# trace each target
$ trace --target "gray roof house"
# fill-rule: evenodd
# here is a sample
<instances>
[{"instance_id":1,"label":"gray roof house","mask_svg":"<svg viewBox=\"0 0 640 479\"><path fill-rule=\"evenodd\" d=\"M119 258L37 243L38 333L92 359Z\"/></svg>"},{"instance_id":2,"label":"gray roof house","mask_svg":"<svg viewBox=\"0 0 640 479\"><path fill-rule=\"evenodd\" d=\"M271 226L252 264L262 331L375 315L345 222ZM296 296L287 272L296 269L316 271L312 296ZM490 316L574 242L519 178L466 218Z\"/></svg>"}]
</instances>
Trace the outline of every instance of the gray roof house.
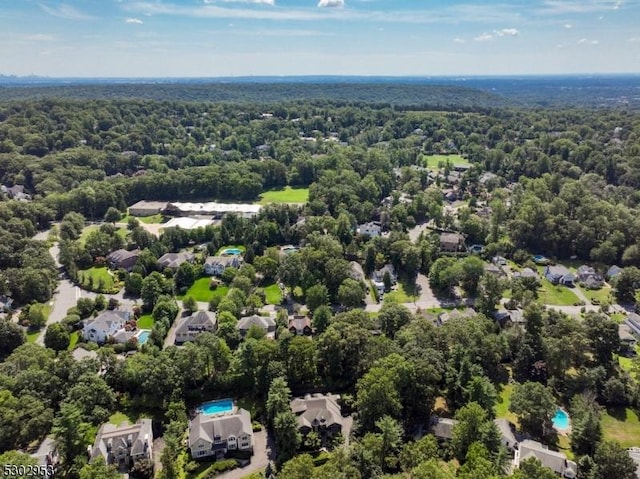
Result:
<instances>
[{"instance_id":1,"label":"gray roof house","mask_svg":"<svg viewBox=\"0 0 640 479\"><path fill-rule=\"evenodd\" d=\"M213 276L219 276L229 267L239 268L242 263L242 259L240 255L223 255L221 256L210 256L206 258L204 265L204 271L206 275Z\"/></svg>"},{"instance_id":2,"label":"gray roof house","mask_svg":"<svg viewBox=\"0 0 640 479\"><path fill-rule=\"evenodd\" d=\"M575 479L577 476L577 466L575 462L569 461L564 453L549 450L548 447L538 442L527 439L519 443L518 448L515 450L514 463L515 468L518 468L521 462L532 457L537 459L546 467L552 470L561 477L568 479Z\"/></svg>"},{"instance_id":3,"label":"gray roof house","mask_svg":"<svg viewBox=\"0 0 640 479\"><path fill-rule=\"evenodd\" d=\"M613 279L620 275L623 269L615 265L613 266L612 266L608 269L606 274L607 278L612 279Z\"/></svg>"},{"instance_id":4,"label":"gray roof house","mask_svg":"<svg viewBox=\"0 0 640 479\"><path fill-rule=\"evenodd\" d=\"M463 310L459 310L455 309L450 311L446 311L439 314L436 325L441 326L453 319L460 318L466 318L474 316L477 314L475 310L471 308L466 308Z\"/></svg>"},{"instance_id":5,"label":"gray roof house","mask_svg":"<svg viewBox=\"0 0 640 479\"><path fill-rule=\"evenodd\" d=\"M125 423L118 426L108 423L103 424L100 428L90 454L92 461L98 457L103 457L107 464L113 464L117 466L122 466L131 467L136 460L147 459L152 460L153 433L151 419L142 419L133 425Z\"/></svg>"},{"instance_id":6,"label":"gray roof house","mask_svg":"<svg viewBox=\"0 0 640 479\"><path fill-rule=\"evenodd\" d=\"M636 334L640 335L640 317L638 314L634 313L628 313L627 316L626 321L625 319L624 324L628 325L631 331L632 332Z\"/></svg>"},{"instance_id":7,"label":"gray roof house","mask_svg":"<svg viewBox=\"0 0 640 479\"><path fill-rule=\"evenodd\" d=\"M313 332L311 319L305 315L294 315L289 317L288 328L293 334L301 336L303 335L308 336L312 334Z\"/></svg>"},{"instance_id":8,"label":"gray roof house","mask_svg":"<svg viewBox=\"0 0 640 479\"><path fill-rule=\"evenodd\" d=\"M429 432L435 436L438 440L443 441L450 441L453 437L453 431L454 425L458 422L454 419L444 418L432 416L430 422Z\"/></svg>"},{"instance_id":9,"label":"gray roof house","mask_svg":"<svg viewBox=\"0 0 640 479\"><path fill-rule=\"evenodd\" d=\"M190 341L194 341L198 335L204 332L215 332L217 329L217 320L215 312L203 311L197 311L190 316L182 320L176 328L175 337L175 344L182 344Z\"/></svg>"},{"instance_id":10,"label":"gray roof house","mask_svg":"<svg viewBox=\"0 0 640 479\"><path fill-rule=\"evenodd\" d=\"M554 285L561 284L569 286L573 285L577 277L572 273L565 267L561 265L547 265L544 270L544 274L546 279Z\"/></svg>"},{"instance_id":11,"label":"gray roof house","mask_svg":"<svg viewBox=\"0 0 640 479\"><path fill-rule=\"evenodd\" d=\"M381 224L377 222L371 222L367 223L361 224L357 226L357 234L365 236L374 237L380 236L382 231Z\"/></svg>"},{"instance_id":12,"label":"gray roof house","mask_svg":"<svg viewBox=\"0 0 640 479\"><path fill-rule=\"evenodd\" d=\"M108 338L114 335L125 326L125 323L131 319L131 313L127 311L113 310L106 310L94 318L85 320L82 333L83 337L87 342L92 341L100 344L105 343Z\"/></svg>"},{"instance_id":13,"label":"gray roof house","mask_svg":"<svg viewBox=\"0 0 640 479\"><path fill-rule=\"evenodd\" d=\"M192 458L196 459L214 456L217 459L221 459L231 450L253 451L253 433L250 413L244 409L234 409L231 413L212 415L208 415L201 412L194 417L189 423L188 440L189 447Z\"/></svg>"},{"instance_id":14,"label":"gray roof house","mask_svg":"<svg viewBox=\"0 0 640 479\"><path fill-rule=\"evenodd\" d=\"M362 267L359 263L355 261L351 261L350 264L350 270L348 273L351 278L356 280L359 281L364 281L366 278L364 271Z\"/></svg>"},{"instance_id":15,"label":"gray roof house","mask_svg":"<svg viewBox=\"0 0 640 479\"><path fill-rule=\"evenodd\" d=\"M495 419L494 421L497 427L500 432L501 440L502 445L506 448L511 452L513 452L517 446L518 442L514 432L514 427L507 419L501 418L499 419Z\"/></svg>"},{"instance_id":16,"label":"gray roof house","mask_svg":"<svg viewBox=\"0 0 640 479\"><path fill-rule=\"evenodd\" d=\"M441 250L447 252L456 252L465 246L464 245L465 239L463 235L459 233L441 233L439 237L440 247Z\"/></svg>"},{"instance_id":17,"label":"gray roof house","mask_svg":"<svg viewBox=\"0 0 640 479\"><path fill-rule=\"evenodd\" d=\"M519 271L513 272L513 278L532 278L539 282L540 278L536 271L530 268L527 267L522 269L522 271Z\"/></svg>"},{"instance_id":18,"label":"gray roof house","mask_svg":"<svg viewBox=\"0 0 640 479\"><path fill-rule=\"evenodd\" d=\"M195 260L195 256L193 253L185 252L179 253L168 253L159 258L157 262L158 267L162 269L166 269L167 268L175 270L179 268L182 263L188 262L193 263Z\"/></svg>"},{"instance_id":19,"label":"gray roof house","mask_svg":"<svg viewBox=\"0 0 640 479\"><path fill-rule=\"evenodd\" d=\"M129 207L129 214L132 216L137 216L141 217L148 216L152 216L159 213L167 206L167 202L155 201L146 201L142 200Z\"/></svg>"},{"instance_id":20,"label":"gray roof house","mask_svg":"<svg viewBox=\"0 0 640 479\"><path fill-rule=\"evenodd\" d=\"M299 430L303 437L313 431L317 432L323 443L329 440L342 432L343 422L340 407L337 402L340 397L336 395L313 394L300 398L293 399L290 404L291 410L297 416Z\"/></svg>"},{"instance_id":21,"label":"gray roof house","mask_svg":"<svg viewBox=\"0 0 640 479\"><path fill-rule=\"evenodd\" d=\"M497 311L493 314L493 318L503 327L511 326L515 326L515 325L523 327L526 325L526 319L524 318L523 311L518 309L512 310L501 309Z\"/></svg>"},{"instance_id":22,"label":"gray roof house","mask_svg":"<svg viewBox=\"0 0 640 479\"><path fill-rule=\"evenodd\" d=\"M254 325L259 327L264 330L269 338L275 338L276 324L274 319L268 316L264 316L252 315L253 316L244 317L240 319L236 325L237 329L239 329L241 337L244 337L249 329Z\"/></svg>"},{"instance_id":23,"label":"gray roof house","mask_svg":"<svg viewBox=\"0 0 640 479\"><path fill-rule=\"evenodd\" d=\"M595 268L585 265L581 265L577 270L577 275L579 282L584 284L588 289L600 289L604 284L604 278L593 269Z\"/></svg>"},{"instance_id":24,"label":"gray roof house","mask_svg":"<svg viewBox=\"0 0 640 479\"><path fill-rule=\"evenodd\" d=\"M123 269L127 271L131 272L137 261L141 251L137 249L130 251L124 249L120 249L110 253L106 258L108 263L111 268L116 269Z\"/></svg>"},{"instance_id":25,"label":"gray roof house","mask_svg":"<svg viewBox=\"0 0 640 479\"><path fill-rule=\"evenodd\" d=\"M625 345L628 349L632 350L637 345L637 340L633 333L632 329L629 325L625 323L620 323L618 328L619 337L621 345Z\"/></svg>"}]
</instances>

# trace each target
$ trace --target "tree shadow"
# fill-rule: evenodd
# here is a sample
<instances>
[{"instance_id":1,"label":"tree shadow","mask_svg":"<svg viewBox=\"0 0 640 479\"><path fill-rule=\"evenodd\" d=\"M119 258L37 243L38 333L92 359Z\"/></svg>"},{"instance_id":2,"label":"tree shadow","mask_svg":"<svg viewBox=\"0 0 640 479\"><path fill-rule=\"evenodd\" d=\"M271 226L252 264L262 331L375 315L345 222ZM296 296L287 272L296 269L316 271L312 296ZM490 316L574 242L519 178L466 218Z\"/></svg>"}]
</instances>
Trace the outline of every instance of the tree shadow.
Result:
<instances>
[{"instance_id":1,"label":"tree shadow","mask_svg":"<svg viewBox=\"0 0 640 479\"><path fill-rule=\"evenodd\" d=\"M610 406L606 408L606 413L615 419L622 422L626 421L626 408L619 406Z\"/></svg>"}]
</instances>

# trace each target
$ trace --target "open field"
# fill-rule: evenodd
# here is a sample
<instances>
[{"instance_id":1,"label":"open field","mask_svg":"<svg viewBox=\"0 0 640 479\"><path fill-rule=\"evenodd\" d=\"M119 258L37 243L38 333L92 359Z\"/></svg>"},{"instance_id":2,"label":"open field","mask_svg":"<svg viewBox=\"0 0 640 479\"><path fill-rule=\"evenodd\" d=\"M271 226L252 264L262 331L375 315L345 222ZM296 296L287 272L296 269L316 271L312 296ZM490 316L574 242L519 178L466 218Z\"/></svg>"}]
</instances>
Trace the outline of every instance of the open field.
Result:
<instances>
[{"instance_id":1,"label":"open field","mask_svg":"<svg viewBox=\"0 0 640 479\"><path fill-rule=\"evenodd\" d=\"M282 294L279 286L275 283L270 285L269 285L264 288L266 299L267 304L275 305L279 305L282 301Z\"/></svg>"},{"instance_id":2,"label":"open field","mask_svg":"<svg viewBox=\"0 0 640 479\"><path fill-rule=\"evenodd\" d=\"M211 278L207 277L197 279L183 296L179 296L180 301L181 300L188 296L192 296L197 302L208 302L213 298L217 296L224 297L228 291L228 287L224 285L220 285L215 289L210 289L209 286Z\"/></svg>"},{"instance_id":3,"label":"open field","mask_svg":"<svg viewBox=\"0 0 640 479\"><path fill-rule=\"evenodd\" d=\"M118 223L126 223L132 218L136 219L142 223L147 224L160 224L164 222L166 218L160 214L150 216L142 217L137 217L129 215L125 215Z\"/></svg>"},{"instance_id":4,"label":"open field","mask_svg":"<svg viewBox=\"0 0 640 479\"><path fill-rule=\"evenodd\" d=\"M281 203L307 203L309 196L309 188L292 188L288 186L282 189L280 189L267 191L260 195L259 204Z\"/></svg>"},{"instance_id":5,"label":"open field","mask_svg":"<svg viewBox=\"0 0 640 479\"><path fill-rule=\"evenodd\" d=\"M560 306L568 306L573 305L579 301L579 299L567 286L554 285L545 279L543 279L541 287L539 289L539 295L540 301L544 304Z\"/></svg>"},{"instance_id":6,"label":"open field","mask_svg":"<svg viewBox=\"0 0 640 479\"><path fill-rule=\"evenodd\" d=\"M440 162L445 163L449 161L453 167L453 165L468 165L470 164L468 160L459 155L451 154L453 155L424 155L423 160L426 167L430 169L438 169L438 165Z\"/></svg>"},{"instance_id":7,"label":"open field","mask_svg":"<svg viewBox=\"0 0 640 479\"><path fill-rule=\"evenodd\" d=\"M603 414L601 423L605 440L614 440L619 442L621 446L626 448L640 445L640 421L637 414L631 408L617 408L608 410Z\"/></svg>"},{"instance_id":8,"label":"open field","mask_svg":"<svg viewBox=\"0 0 640 479\"><path fill-rule=\"evenodd\" d=\"M114 288L114 280L107 267L93 267L86 270L80 270L78 273L78 277L82 288L92 291L109 292Z\"/></svg>"}]
</instances>

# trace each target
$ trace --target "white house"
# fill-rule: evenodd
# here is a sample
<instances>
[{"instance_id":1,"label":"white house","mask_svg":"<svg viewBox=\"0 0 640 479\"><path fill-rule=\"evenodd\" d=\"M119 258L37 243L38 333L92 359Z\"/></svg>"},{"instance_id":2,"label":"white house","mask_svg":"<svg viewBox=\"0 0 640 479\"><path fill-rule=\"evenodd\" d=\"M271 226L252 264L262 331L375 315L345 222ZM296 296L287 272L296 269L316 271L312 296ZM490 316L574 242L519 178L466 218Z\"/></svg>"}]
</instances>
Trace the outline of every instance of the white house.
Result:
<instances>
[{"instance_id":1,"label":"white house","mask_svg":"<svg viewBox=\"0 0 640 479\"><path fill-rule=\"evenodd\" d=\"M131 319L131 312L115 310L112 311L108 310L103 312L95 318L86 320L82 333L85 341L90 341L102 344L106 342L107 338L111 337L124 327L125 323Z\"/></svg>"},{"instance_id":2,"label":"white house","mask_svg":"<svg viewBox=\"0 0 640 479\"><path fill-rule=\"evenodd\" d=\"M221 459L230 451L234 450L247 451L253 451L253 433L250 413L243 408L229 414L209 415L200 412L189 424L189 446L192 458L196 459L210 457Z\"/></svg>"},{"instance_id":3,"label":"white house","mask_svg":"<svg viewBox=\"0 0 640 479\"><path fill-rule=\"evenodd\" d=\"M177 327L175 335L175 344L181 344L185 342L194 341L198 335L204 332L215 332L217 328L217 319L215 313L207 311L199 311L184 319Z\"/></svg>"},{"instance_id":4,"label":"white house","mask_svg":"<svg viewBox=\"0 0 640 479\"><path fill-rule=\"evenodd\" d=\"M240 255L225 255L223 256L210 256L206 258L204 265L204 271L207 276L219 276L229 267L239 268L242 263L242 259Z\"/></svg>"}]
</instances>

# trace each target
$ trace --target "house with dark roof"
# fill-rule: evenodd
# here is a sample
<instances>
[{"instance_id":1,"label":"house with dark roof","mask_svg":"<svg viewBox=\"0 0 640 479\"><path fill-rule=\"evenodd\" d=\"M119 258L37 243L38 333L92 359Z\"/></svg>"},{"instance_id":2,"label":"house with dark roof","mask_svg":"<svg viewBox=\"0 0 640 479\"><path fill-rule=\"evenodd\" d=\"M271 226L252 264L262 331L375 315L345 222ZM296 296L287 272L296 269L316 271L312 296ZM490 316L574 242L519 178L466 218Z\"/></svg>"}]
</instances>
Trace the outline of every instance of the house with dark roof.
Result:
<instances>
[{"instance_id":1,"label":"house with dark roof","mask_svg":"<svg viewBox=\"0 0 640 479\"><path fill-rule=\"evenodd\" d=\"M129 272L131 272L137 261L141 251L137 249L130 251L123 249L119 249L109 254L106 258L110 268L115 269L123 269Z\"/></svg>"},{"instance_id":2,"label":"house with dark roof","mask_svg":"<svg viewBox=\"0 0 640 479\"><path fill-rule=\"evenodd\" d=\"M209 332L214 333L217 329L217 320L215 312L205 311L197 311L180 322L176 329L175 338L175 344L181 344L195 340L197 336L204 332Z\"/></svg>"},{"instance_id":3,"label":"house with dark roof","mask_svg":"<svg viewBox=\"0 0 640 479\"><path fill-rule=\"evenodd\" d=\"M577 269L577 273L578 281L588 289L600 289L604 284L604 278L594 270L594 268L586 265L582 265Z\"/></svg>"},{"instance_id":4,"label":"house with dark roof","mask_svg":"<svg viewBox=\"0 0 640 479\"><path fill-rule=\"evenodd\" d=\"M540 461L544 467L547 467L563 478L570 479L575 479L577 476L577 466L575 462L568 460L564 453L550 450L548 447L536 441L527 439L519 443L515 452L513 464L515 468L519 467L521 462L530 458L534 458Z\"/></svg>"},{"instance_id":5,"label":"house with dark roof","mask_svg":"<svg viewBox=\"0 0 640 479\"><path fill-rule=\"evenodd\" d=\"M384 277L386 272L388 274L392 285L397 283L397 278L395 270L392 264L387 264L382 268L373 272L371 276L371 279L378 292L379 296L380 295L384 294L385 290Z\"/></svg>"},{"instance_id":6,"label":"house with dark roof","mask_svg":"<svg viewBox=\"0 0 640 479\"><path fill-rule=\"evenodd\" d=\"M304 315L294 315L289 317L288 328L291 333L300 336L309 336L313 333L311 320L308 316Z\"/></svg>"},{"instance_id":7,"label":"house with dark roof","mask_svg":"<svg viewBox=\"0 0 640 479\"><path fill-rule=\"evenodd\" d=\"M193 263L195 260L195 256L193 253L185 252L179 253L168 253L159 258L156 264L161 270L168 269L177 270L180 266L182 264L186 262Z\"/></svg>"},{"instance_id":8,"label":"house with dark roof","mask_svg":"<svg viewBox=\"0 0 640 479\"><path fill-rule=\"evenodd\" d=\"M634 334L639 335L640 335L640 315L637 314L632 312L627 314L627 318L625 319L624 324L628 325L630 329Z\"/></svg>"},{"instance_id":9,"label":"house with dark roof","mask_svg":"<svg viewBox=\"0 0 640 479\"><path fill-rule=\"evenodd\" d=\"M92 461L99 457L104 458L106 464L129 468L133 466L136 461L146 459L152 461L153 438L152 423L151 419L142 419L133 425L126 423L116 426L110 423L106 423L101 426L96 437L93 447L91 447L90 457Z\"/></svg>"},{"instance_id":10,"label":"house with dark roof","mask_svg":"<svg viewBox=\"0 0 640 479\"><path fill-rule=\"evenodd\" d=\"M304 438L307 435L312 431L317 433L324 446L328 443L336 436L342 432L343 424L343 420L340 407L337 401L340 397L336 395L313 394L300 398L293 399L290 404L291 409L297 418L299 431Z\"/></svg>"},{"instance_id":11,"label":"house with dark roof","mask_svg":"<svg viewBox=\"0 0 640 479\"><path fill-rule=\"evenodd\" d=\"M231 267L235 268L239 268L242 263L242 257L239 255L223 255L219 256L210 256L206 258L204 265L204 271L207 276L219 276L223 274L226 269Z\"/></svg>"},{"instance_id":12,"label":"house with dark roof","mask_svg":"<svg viewBox=\"0 0 640 479\"><path fill-rule=\"evenodd\" d=\"M256 326L264 330L267 336L272 339L275 339L276 325L275 320L269 316L263 316L254 315L250 316L244 317L237 322L236 327L239 331L241 336L244 337L248 331L252 326Z\"/></svg>"},{"instance_id":13,"label":"house with dark roof","mask_svg":"<svg viewBox=\"0 0 640 479\"><path fill-rule=\"evenodd\" d=\"M512 310L501 309L497 311L493 314L493 318L503 327L517 326L524 327L526 324L526 320L524 316L523 311L518 309Z\"/></svg>"},{"instance_id":14,"label":"house with dark roof","mask_svg":"<svg viewBox=\"0 0 640 479\"><path fill-rule=\"evenodd\" d=\"M464 249L464 245L465 239L463 235L459 233L444 232L439 235L440 248L442 251L449 252L457 252Z\"/></svg>"},{"instance_id":15,"label":"house with dark roof","mask_svg":"<svg viewBox=\"0 0 640 479\"><path fill-rule=\"evenodd\" d=\"M432 416L430 422L429 428L429 432L434 435L439 442L446 442L450 441L453 437L453 428L457 422L455 419L436 417L438 416Z\"/></svg>"},{"instance_id":16,"label":"house with dark roof","mask_svg":"<svg viewBox=\"0 0 640 479\"><path fill-rule=\"evenodd\" d=\"M445 311L439 314L437 321L437 326L441 326L453 319L462 318L466 318L474 316L477 314L475 310L471 308L466 308L462 310L455 309L450 311Z\"/></svg>"},{"instance_id":17,"label":"house with dark roof","mask_svg":"<svg viewBox=\"0 0 640 479\"><path fill-rule=\"evenodd\" d=\"M568 270L569 269L562 265L547 265L544 270L544 275L547 280L553 284L556 285L560 284L568 286L573 286L576 279L576 276Z\"/></svg>"},{"instance_id":18,"label":"house with dark roof","mask_svg":"<svg viewBox=\"0 0 640 479\"><path fill-rule=\"evenodd\" d=\"M82 333L84 339L88 342L95 342L101 344L105 343L109 337L113 336L119 331L124 328L126 322L131 319L131 313L127 311L113 310L106 310L94 318L85 320L84 327Z\"/></svg>"},{"instance_id":19,"label":"house with dark roof","mask_svg":"<svg viewBox=\"0 0 640 479\"><path fill-rule=\"evenodd\" d=\"M356 280L357 281L365 281L366 277L364 271L362 267L359 263L355 261L351 261L350 264L350 269L348 273L349 277Z\"/></svg>"},{"instance_id":20,"label":"house with dark roof","mask_svg":"<svg viewBox=\"0 0 640 479\"><path fill-rule=\"evenodd\" d=\"M253 432L250 414L246 409L235 409L229 413L210 415L200 412L189 422L188 441L191 457L195 459L213 458L218 459L224 458L229 451L253 451Z\"/></svg>"},{"instance_id":21,"label":"house with dark roof","mask_svg":"<svg viewBox=\"0 0 640 479\"><path fill-rule=\"evenodd\" d=\"M521 278L530 278L535 279L538 283L540 280L540 278L536 271L530 268L527 267L522 269L522 271L515 271L512 275L514 279Z\"/></svg>"},{"instance_id":22,"label":"house with dark roof","mask_svg":"<svg viewBox=\"0 0 640 479\"><path fill-rule=\"evenodd\" d=\"M618 327L618 331L620 343L621 350L630 352L635 350L637 344L637 340L630 326L625 323L621 323Z\"/></svg>"}]
</instances>

